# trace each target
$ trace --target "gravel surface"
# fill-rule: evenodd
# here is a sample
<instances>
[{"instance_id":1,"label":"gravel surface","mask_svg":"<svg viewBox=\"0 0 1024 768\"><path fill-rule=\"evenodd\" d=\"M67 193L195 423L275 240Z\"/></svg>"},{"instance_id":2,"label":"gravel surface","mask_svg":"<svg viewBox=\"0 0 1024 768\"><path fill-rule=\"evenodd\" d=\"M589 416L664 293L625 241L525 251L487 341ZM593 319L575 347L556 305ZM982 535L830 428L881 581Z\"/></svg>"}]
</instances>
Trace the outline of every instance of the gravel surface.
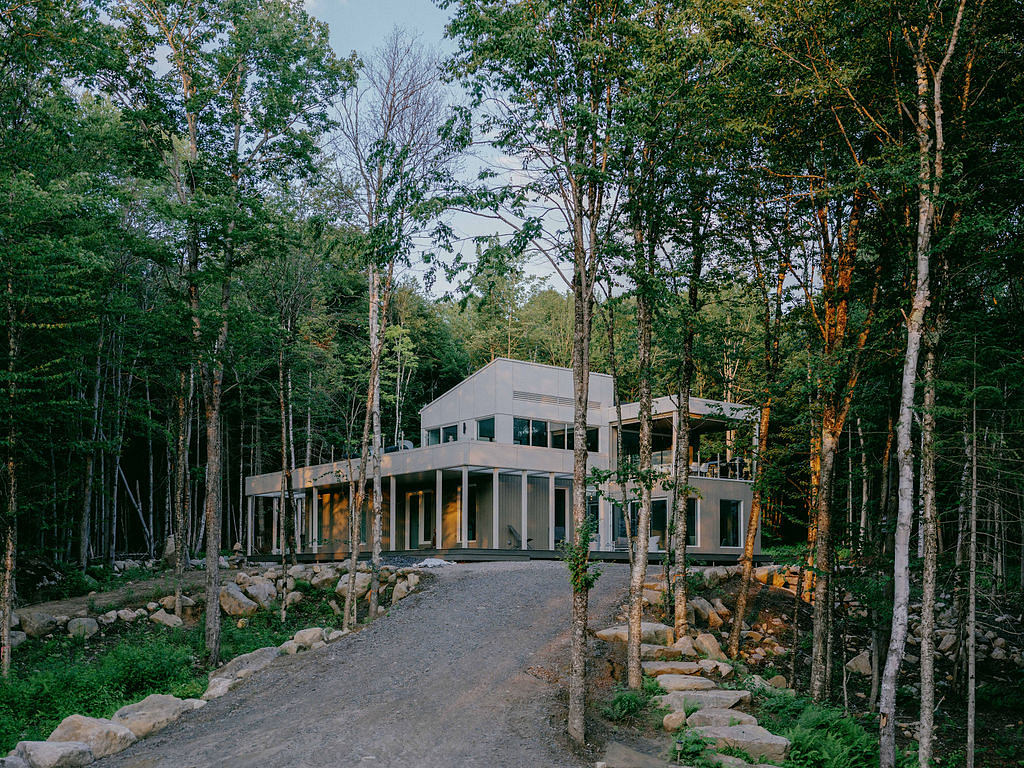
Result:
<instances>
[{"instance_id":1,"label":"gravel surface","mask_svg":"<svg viewBox=\"0 0 1024 768\"><path fill-rule=\"evenodd\" d=\"M95 763L103 768L201 768L369 766L423 768L581 767L590 764L568 753L564 734L564 707L559 701L568 666L569 587L563 563L535 561L463 564L431 570L436 577L425 591L402 600L387 616L358 633L317 651L281 658L235 690L122 753ZM627 583L626 566L606 565L591 598L591 623L598 627L608 623Z\"/></svg>"}]
</instances>

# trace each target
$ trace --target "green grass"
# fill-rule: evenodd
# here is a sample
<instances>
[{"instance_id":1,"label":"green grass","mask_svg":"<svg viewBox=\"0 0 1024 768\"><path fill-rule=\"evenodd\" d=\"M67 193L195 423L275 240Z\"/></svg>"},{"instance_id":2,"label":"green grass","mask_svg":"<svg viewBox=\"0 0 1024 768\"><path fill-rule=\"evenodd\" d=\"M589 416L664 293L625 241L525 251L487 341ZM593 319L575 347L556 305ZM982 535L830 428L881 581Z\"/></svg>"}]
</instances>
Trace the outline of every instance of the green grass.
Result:
<instances>
[{"instance_id":1,"label":"green grass","mask_svg":"<svg viewBox=\"0 0 1024 768\"><path fill-rule=\"evenodd\" d=\"M612 699L608 701L602 709L602 713L606 718L615 722L637 725L646 720L648 716L654 712L654 697L666 692L661 687L656 678L644 676L642 686L638 691L626 688L619 688Z\"/></svg>"},{"instance_id":2,"label":"green grass","mask_svg":"<svg viewBox=\"0 0 1024 768\"><path fill-rule=\"evenodd\" d=\"M689 729L684 729L676 734L674 744L674 760L676 764L688 766L688 768L716 768L717 764L710 759L711 752L708 740L701 736L696 731Z\"/></svg>"},{"instance_id":3,"label":"green grass","mask_svg":"<svg viewBox=\"0 0 1024 768\"><path fill-rule=\"evenodd\" d=\"M45 739L64 717L75 713L97 717L109 717L119 708L153 693L170 693L183 698L200 696L205 690L209 668L205 664L203 620L195 626L171 629L143 621L134 624L114 623L86 642L61 635L45 642L28 640L14 652L10 678L0 682L0 756L14 747L17 741ZM258 612L239 628L237 619L222 617L221 658L225 661L261 647L279 645L300 629L311 626L340 627L342 618L334 614L327 601L335 595L304 585L305 600L289 609L287 621L282 625L278 606ZM366 600L360 602L360 616L366 616ZM390 604L387 592L381 599L382 606Z\"/></svg>"}]
</instances>

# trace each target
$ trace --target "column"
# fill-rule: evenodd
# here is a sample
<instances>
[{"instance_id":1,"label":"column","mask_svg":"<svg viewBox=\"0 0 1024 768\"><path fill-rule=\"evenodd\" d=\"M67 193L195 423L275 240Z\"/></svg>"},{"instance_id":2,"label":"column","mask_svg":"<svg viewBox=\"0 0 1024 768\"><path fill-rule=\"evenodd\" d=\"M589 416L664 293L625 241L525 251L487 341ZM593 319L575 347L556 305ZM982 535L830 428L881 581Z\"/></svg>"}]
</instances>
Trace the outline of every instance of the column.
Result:
<instances>
[{"instance_id":1,"label":"column","mask_svg":"<svg viewBox=\"0 0 1024 768\"><path fill-rule=\"evenodd\" d=\"M396 529L397 525L396 506L396 479L394 475L389 476L389 549L394 552L397 548L396 543L397 536Z\"/></svg>"},{"instance_id":2,"label":"column","mask_svg":"<svg viewBox=\"0 0 1024 768\"><path fill-rule=\"evenodd\" d=\"M442 524L442 512L443 508L442 501L442 491L443 487L442 474L442 470L436 470L435 507L435 548L439 550L443 547Z\"/></svg>"},{"instance_id":3,"label":"column","mask_svg":"<svg viewBox=\"0 0 1024 768\"><path fill-rule=\"evenodd\" d=\"M528 473L524 469L521 473L521 527L520 531L521 539L521 550L528 550Z\"/></svg>"},{"instance_id":4,"label":"column","mask_svg":"<svg viewBox=\"0 0 1024 768\"><path fill-rule=\"evenodd\" d=\"M548 478L548 519L549 523L548 528L548 547L551 551L555 549L555 477L554 473L549 473Z\"/></svg>"},{"instance_id":5,"label":"column","mask_svg":"<svg viewBox=\"0 0 1024 768\"><path fill-rule=\"evenodd\" d=\"M494 468L492 472L492 508L491 549L498 549L500 540L498 528L499 524L499 510L500 478L500 473L498 468Z\"/></svg>"},{"instance_id":6,"label":"column","mask_svg":"<svg viewBox=\"0 0 1024 768\"><path fill-rule=\"evenodd\" d=\"M252 495L247 498L247 519L246 548L247 556L253 555L253 540L254 518L254 511L255 499Z\"/></svg>"},{"instance_id":7,"label":"column","mask_svg":"<svg viewBox=\"0 0 1024 768\"><path fill-rule=\"evenodd\" d=\"M273 499L272 531L273 535L272 553L276 554L279 553L279 541L278 537L279 521L279 499L276 495Z\"/></svg>"},{"instance_id":8,"label":"column","mask_svg":"<svg viewBox=\"0 0 1024 768\"><path fill-rule=\"evenodd\" d=\"M599 548L603 550L608 550L612 549L610 532L609 513L610 507L606 498L602 495L599 499Z\"/></svg>"},{"instance_id":9,"label":"column","mask_svg":"<svg viewBox=\"0 0 1024 768\"><path fill-rule=\"evenodd\" d=\"M312 552L317 553L319 544L320 524L319 493L314 483L312 487L312 516L310 536L312 547Z\"/></svg>"},{"instance_id":10,"label":"column","mask_svg":"<svg viewBox=\"0 0 1024 768\"><path fill-rule=\"evenodd\" d=\"M469 474L467 466L463 466L461 470L462 474L460 496L461 507L460 522L460 532L461 544L463 548L468 548L468 525L469 503Z\"/></svg>"}]
</instances>

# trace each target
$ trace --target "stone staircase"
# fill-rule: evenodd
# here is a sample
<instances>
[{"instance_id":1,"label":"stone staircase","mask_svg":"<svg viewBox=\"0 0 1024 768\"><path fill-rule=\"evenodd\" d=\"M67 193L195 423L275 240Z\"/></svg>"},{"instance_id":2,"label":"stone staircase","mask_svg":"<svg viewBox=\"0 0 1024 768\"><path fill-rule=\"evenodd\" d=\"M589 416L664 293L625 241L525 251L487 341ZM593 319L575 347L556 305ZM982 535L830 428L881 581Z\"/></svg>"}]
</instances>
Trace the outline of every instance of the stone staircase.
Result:
<instances>
[{"instance_id":1,"label":"stone staircase","mask_svg":"<svg viewBox=\"0 0 1024 768\"><path fill-rule=\"evenodd\" d=\"M789 740L760 726L754 716L735 707L751 702L751 693L747 690L722 688L719 682L733 676L733 667L725 662L716 638L708 633L669 644L672 628L645 624L642 652L644 674L656 678L666 693L657 697L657 705L668 710L663 720L665 731L674 732L686 727L703 737L712 750L741 750L758 762L748 763L742 759L714 751L707 757L728 768L774 768L783 764L790 746ZM613 742L597 768L648 768L655 765L666 766L666 761ZM611 642L625 642L625 629L621 625L596 633L598 637ZM769 687L768 683L755 675L755 683ZM697 658L700 652L709 658Z\"/></svg>"}]
</instances>

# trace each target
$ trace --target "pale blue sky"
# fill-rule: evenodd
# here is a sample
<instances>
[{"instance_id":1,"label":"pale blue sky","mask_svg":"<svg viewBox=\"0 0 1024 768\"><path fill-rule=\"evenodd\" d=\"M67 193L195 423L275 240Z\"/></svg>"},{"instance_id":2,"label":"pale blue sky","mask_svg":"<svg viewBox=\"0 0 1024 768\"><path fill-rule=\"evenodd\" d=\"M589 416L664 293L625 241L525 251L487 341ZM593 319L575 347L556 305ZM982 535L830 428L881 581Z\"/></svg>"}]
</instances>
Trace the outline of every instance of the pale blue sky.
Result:
<instances>
[{"instance_id":1,"label":"pale blue sky","mask_svg":"<svg viewBox=\"0 0 1024 768\"><path fill-rule=\"evenodd\" d=\"M360 54L367 54L380 45L396 25L417 34L426 47L435 47L443 53L453 50L452 42L444 39L444 27L449 14L429 0L306 0L305 7L312 14L329 25L331 44L337 54L344 57L354 50ZM461 250L464 258L471 258L475 252L475 246L471 240L474 236L487 235L505 228L493 221L459 213L452 216L451 225L462 242ZM566 290L564 284L559 278L551 279L555 272L543 256L535 255L527 265L528 273L548 280L548 285L562 291ZM455 287L440 277L432 293L438 294ZM421 267L411 270L421 276L425 269Z\"/></svg>"}]
</instances>

